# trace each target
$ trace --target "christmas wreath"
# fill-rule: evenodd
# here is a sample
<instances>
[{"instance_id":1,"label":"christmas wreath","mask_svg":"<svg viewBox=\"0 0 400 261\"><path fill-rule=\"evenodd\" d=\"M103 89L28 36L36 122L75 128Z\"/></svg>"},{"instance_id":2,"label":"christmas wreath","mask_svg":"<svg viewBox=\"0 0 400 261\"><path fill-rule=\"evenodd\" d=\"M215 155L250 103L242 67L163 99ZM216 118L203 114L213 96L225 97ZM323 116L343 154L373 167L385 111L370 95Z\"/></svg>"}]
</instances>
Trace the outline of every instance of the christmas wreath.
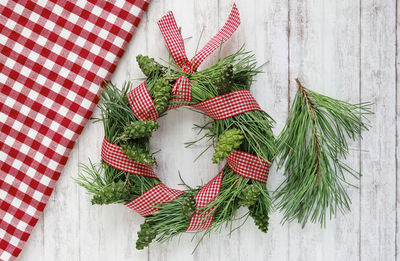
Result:
<instances>
[{"instance_id":1,"label":"christmas wreath","mask_svg":"<svg viewBox=\"0 0 400 261\"><path fill-rule=\"evenodd\" d=\"M147 78L144 83L133 89L131 84L127 83L120 89L110 82L101 92L99 105L105 133L101 154L103 162L83 167L83 172L76 181L93 195L92 204L122 203L146 218L138 234L136 248L142 249L154 240L163 241L184 232L205 230L205 234L218 229L225 224L233 230L232 223L239 207L248 207L248 213L243 217L245 221L250 216L261 231L267 232L269 214L274 200L266 188L269 167L278 155L287 178L274 195L278 208L284 211L286 220L297 219L304 224L308 220L324 222L326 209L330 209L332 213L349 208L349 199L342 186L345 171L358 175L339 159L348 153L347 137L354 139L361 135L361 131L368 128L360 117L370 113L368 103L354 105L327 97L308 90L298 82L299 90L291 110L287 124L277 140L271 131L273 119L262 110L249 91L255 75L261 72L252 53L241 49L204 70L196 71L203 60L231 36L240 23L238 10L234 4L226 25L190 60L186 57L183 40L172 13L165 15L158 23L172 58L166 67L146 56L138 55L137 60L140 68ZM206 125L197 127L207 132L201 139L209 139L216 150L212 159L215 164L226 159L226 165L213 179L203 186L195 188L188 187L183 191L169 188L160 181L152 167L156 163L155 154L150 152L149 141L152 134L159 126L156 120L170 110L182 106L189 106L212 118Z\"/></svg>"}]
</instances>

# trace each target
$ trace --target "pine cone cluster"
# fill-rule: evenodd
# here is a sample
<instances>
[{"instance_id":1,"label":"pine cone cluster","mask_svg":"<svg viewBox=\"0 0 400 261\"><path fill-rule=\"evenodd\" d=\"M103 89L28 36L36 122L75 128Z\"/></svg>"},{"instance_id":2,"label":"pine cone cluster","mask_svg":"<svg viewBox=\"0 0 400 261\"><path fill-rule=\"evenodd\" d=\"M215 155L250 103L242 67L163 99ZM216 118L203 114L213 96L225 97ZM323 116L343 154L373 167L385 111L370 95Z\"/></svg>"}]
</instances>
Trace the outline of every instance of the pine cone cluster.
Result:
<instances>
[{"instance_id":1,"label":"pine cone cluster","mask_svg":"<svg viewBox=\"0 0 400 261\"><path fill-rule=\"evenodd\" d=\"M125 184L122 180L118 182L114 182L109 185L105 187L101 190L97 192L97 194L93 196L92 201L91 199L92 204L97 204L101 205L104 204L111 204L125 197L127 193Z\"/></svg>"},{"instance_id":2,"label":"pine cone cluster","mask_svg":"<svg viewBox=\"0 0 400 261\"><path fill-rule=\"evenodd\" d=\"M232 87L232 86L234 83L234 75L233 66L232 64L228 64L223 68L222 69L220 73L220 76L215 83L217 90L218 94L220 95L225 94L231 91Z\"/></svg>"},{"instance_id":3,"label":"pine cone cluster","mask_svg":"<svg viewBox=\"0 0 400 261\"><path fill-rule=\"evenodd\" d=\"M244 135L243 134L239 129L234 128L226 131L220 136L218 141L216 145L215 152L212 159L214 163L217 163L221 161L225 158L232 152L238 149L242 143L244 139Z\"/></svg>"},{"instance_id":4,"label":"pine cone cluster","mask_svg":"<svg viewBox=\"0 0 400 261\"><path fill-rule=\"evenodd\" d=\"M164 67L162 65L155 61L155 59L145 56L139 54L139 55L136 56L136 61L137 61L139 66L142 71L146 76L150 76L150 75L158 72L162 72Z\"/></svg>"},{"instance_id":5,"label":"pine cone cluster","mask_svg":"<svg viewBox=\"0 0 400 261\"><path fill-rule=\"evenodd\" d=\"M253 185L248 185L242 190L240 195L239 196L239 203L240 205L249 207L255 204L257 201L261 193L261 192L260 188L256 185L252 184Z\"/></svg>"},{"instance_id":6,"label":"pine cone cluster","mask_svg":"<svg viewBox=\"0 0 400 261\"><path fill-rule=\"evenodd\" d=\"M136 249L141 250L145 247L146 247L154 240L157 235L157 232L153 229L151 224L149 222L145 222L141 225L140 230L137 234L138 234L138 238L136 242Z\"/></svg>"},{"instance_id":7,"label":"pine cone cluster","mask_svg":"<svg viewBox=\"0 0 400 261\"><path fill-rule=\"evenodd\" d=\"M127 125L124 127L124 131L122 135L125 139L136 139L146 137L146 138L151 136L152 131L156 130L159 128L159 124L157 122L150 120L146 121L139 121L131 122Z\"/></svg>"},{"instance_id":8,"label":"pine cone cluster","mask_svg":"<svg viewBox=\"0 0 400 261\"><path fill-rule=\"evenodd\" d=\"M250 207L249 208L249 213L250 215L253 219L256 225L262 232L267 233L268 231L269 220L269 216L265 214L257 213L255 208L254 205Z\"/></svg>"},{"instance_id":9,"label":"pine cone cluster","mask_svg":"<svg viewBox=\"0 0 400 261\"><path fill-rule=\"evenodd\" d=\"M132 142L128 142L130 143L125 143L121 145L122 151L123 152L127 155L129 159L140 162L143 164L147 165L151 165L151 166L155 164L155 160L150 153L145 147L138 143Z\"/></svg>"},{"instance_id":10,"label":"pine cone cluster","mask_svg":"<svg viewBox=\"0 0 400 261\"><path fill-rule=\"evenodd\" d=\"M182 212L183 216L189 219L196 213L197 207L195 197L193 194L189 194L185 199L182 206Z\"/></svg>"},{"instance_id":11,"label":"pine cone cluster","mask_svg":"<svg viewBox=\"0 0 400 261\"><path fill-rule=\"evenodd\" d=\"M154 87L153 95L153 99L155 106L155 107L160 114L166 110L169 104L169 101L171 97L172 87L169 81L163 78L160 78L155 82Z\"/></svg>"}]
</instances>

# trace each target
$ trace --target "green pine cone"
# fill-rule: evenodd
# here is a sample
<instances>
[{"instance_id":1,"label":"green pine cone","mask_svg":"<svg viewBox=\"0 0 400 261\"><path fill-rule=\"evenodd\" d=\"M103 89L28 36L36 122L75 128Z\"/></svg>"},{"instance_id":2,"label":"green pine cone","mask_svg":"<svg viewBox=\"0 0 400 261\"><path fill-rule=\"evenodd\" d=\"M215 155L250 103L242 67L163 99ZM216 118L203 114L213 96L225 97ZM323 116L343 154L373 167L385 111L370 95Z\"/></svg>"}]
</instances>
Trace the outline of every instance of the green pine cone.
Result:
<instances>
[{"instance_id":1,"label":"green pine cone","mask_svg":"<svg viewBox=\"0 0 400 261\"><path fill-rule=\"evenodd\" d=\"M260 189L257 185L251 184L253 185L248 185L242 190L240 195L239 196L239 203L240 205L249 207L255 204L257 201L261 193Z\"/></svg>"},{"instance_id":2,"label":"green pine cone","mask_svg":"<svg viewBox=\"0 0 400 261\"><path fill-rule=\"evenodd\" d=\"M189 219L196 213L197 209L197 207L195 197L192 193L185 198L185 199L182 206L182 213L185 218Z\"/></svg>"},{"instance_id":3,"label":"green pine cone","mask_svg":"<svg viewBox=\"0 0 400 261\"><path fill-rule=\"evenodd\" d=\"M101 190L97 192L97 194L93 196L92 201L91 199L92 204L100 204L98 205L106 204L110 204L118 202L126 197L128 191L127 191L125 182L121 181L117 182L114 182L109 185L105 187Z\"/></svg>"},{"instance_id":4,"label":"green pine cone","mask_svg":"<svg viewBox=\"0 0 400 261\"><path fill-rule=\"evenodd\" d=\"M155 82L153 94L153 99L155 106L155 107L160 114L166 110L169 104L169 101L171 97L172 86L169 82L169 81L163 78L160 78Z\"/></svg>"},{"instance_id":5,"label":"green pine cone","mask_svg":"<svg viewBox=\"0 0 400 261\"><path fill-rule=\"evenodd\" d=\"M234 128L226 131L220 136L218 141L216 145L215 152L212 159L214 163L217 163L221 161L225 158L232 152L238 149L242 143L244 139L244 135L243 134L239 129Z\"/></svg>"},{"instance_id":6,"label":"green pine cone","mask_svg":"<svg viewBox=\"0 0 400 261\"><path fill-rule=\"evenodd\" d=\"M139 55L136 56L136 61L137 61L139 66L143 73L147 76L149 76L154 73L161 72L162 72L164 67L162 65L155 61L155 59L145 56L139 54Z\"/></svg>"},{"instance_id":7,"label":"green pine cone","mask_svg":"<svg viewBox=\"0 0 400 261\"><path fill-rule=\"evenodd\" d=\"M152 132L153 131L158 129L159 128L159 124L157 122L150 120L146 121L137 121L131 122L127 125L125 126L124 131L122 135L122 140L135 139L146 137L150 137Z\"/></svg>"},{"instance_id":8,"label":"green pine cone","mask_svg":"<svg viewBox=\"0 0 400 261\"><path fill-rule=\"evenodd\" d=\"M234 77L233 66L232 64L228 64L222 69L220 73L220 77L216 80L215 84L219 95L225 94L231 91L234 83Z\"/></svg>"},{"instance_id":9,"label":"green pine cone","mask_svg":"<svg viewBox=\"0 0 400 261\"><path fill-rule=\"evenodd\" d=\"M138 238L136 242L136 249L141 250L148 246L155 238L157 236L157 232L152 228L152 225L145 221L141 226L140 229L137 234L138 234Z\"/></svg>"},{"instance_id":10,"label":"green pine cone","mask_svg":"<svg viewBox=\"0 0 400 261\"><path fill-rule=\"evenodd\" d=\"M131 143L125 143L121 145L122 149L123 152L127 155L129 159L140 162L141 163L147 165L151 165L151 166L155 164L155 160L147 149L137 143L129 142Z\"/></svg>"},{"instance_id":11,"label":"green pine cone","mask_svg":"<svg viewBox=\"0 0 400 261\"><path fill-rule=\"evenodd\" d=\"M269 218L268 214L263 214L256 212L256 209L253 204L253 206L249 207L249 213L250 215L253 219L256 225L262 232L266 233L268 232Z\"/></svg>"}]
</instances>

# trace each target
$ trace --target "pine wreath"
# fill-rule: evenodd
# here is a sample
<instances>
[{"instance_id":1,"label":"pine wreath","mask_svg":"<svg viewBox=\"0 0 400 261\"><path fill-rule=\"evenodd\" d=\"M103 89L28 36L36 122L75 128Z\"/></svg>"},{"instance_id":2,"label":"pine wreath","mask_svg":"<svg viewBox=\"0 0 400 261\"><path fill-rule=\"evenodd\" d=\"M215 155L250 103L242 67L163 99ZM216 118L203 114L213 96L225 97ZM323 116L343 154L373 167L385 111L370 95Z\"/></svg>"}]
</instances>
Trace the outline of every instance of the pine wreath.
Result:
<instances>
[{"instance_id":1,"label":"pine wreath","mask_svg":"<svg viewBox=\"0 0 400 261\"><path fill-rule=\"evenodd\" d=\"M230 37L240 23L238 9L234 6L227 22L218 34L190 61L186 57L182 38L171 11L158 22L173 59L165 66L146 56L140 55L136 57L139 67L147 78L144 83L134 89L129 82L120 89L110 82L101 92L99 106L105 133L102 149L102 162L81 167L83 171L76 181L93 195L92 204L104 204L123 203L145 217L145 221L141 226L136 244L137 249L142 249L150 244L153 240L164 241L184 232L204 230L205 235L225 225L235 230L231 225L240 206L249 209L244 218L252 217L257 227L264 232L268 231L269 215L275 200L279 209L284 212L284 222L296 219L304 225L308 220L324 223L326 210L330 209L332 215L349 208L349 199L343 187L345 171L358 176L339 159L348 154L347 138L356 139L369 127L363 122L365 115L370 113L369 103L349 104L310 91L298 82L299 88L286 125L277 140L272 133L273 119L261 109L249 91L255 76L261 72L252 53L241 49L204 70L196 71L204 59ZM207 124L197 127L208 132L200 139L206 138L215 146L215 152L212 160L215 164L226 159L226 165L213 179L203 186L195 188L188 187L184 191L168 188L158 178L151 166L157 164L156 155L150 151L149 142L152 132L160 128L156 120L170 110L181 106L190 106L211 118ZM277 156L284 169L286 180L271 197L265 185L270 166Z\"/></svg>"}]
</instances>

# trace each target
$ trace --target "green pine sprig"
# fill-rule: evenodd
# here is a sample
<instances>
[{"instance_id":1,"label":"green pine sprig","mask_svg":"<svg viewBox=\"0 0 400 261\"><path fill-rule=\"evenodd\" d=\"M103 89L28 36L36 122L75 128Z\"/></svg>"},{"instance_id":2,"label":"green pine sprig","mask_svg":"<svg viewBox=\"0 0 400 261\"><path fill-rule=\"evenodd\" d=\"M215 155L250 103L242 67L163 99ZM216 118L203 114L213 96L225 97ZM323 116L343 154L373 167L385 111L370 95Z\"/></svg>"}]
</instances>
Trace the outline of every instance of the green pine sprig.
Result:
<instances>
[{"instance_id":1,"label":"green pine sprig","mask_svg":"<svg viewBox=\"0 0 400 261\"><path fill-rule=\"evenodd\" d=\"M336 215L338 211L342 212L350 209L350 199L344 187L348 183L346 173L358 178L358 173L342 161L349 153L348 139L355 140L361 137L362 131L368 130L366 115L373 113L370 108L371 103L352 104L319 94L306 88L296 79L298 90L291 107L286 125L278 137L279 161L283 167L286 178L277 190L275 197L277 201L277 206L284 214L284 221L291 221L295 219L304 226L308 221L318 222L324 225L326 221L328 212L331 217Z\"/></svg>"},{"instance_id":2,"label":"green pine sprig","mask_svg":"<svg viewBox=\"0 0 400 261\"><path fill-rule=\"evenodd\" d=\"M134 175L114 168L103 162L96 164L91 163L87 165L81 164L81 172L75 180L77 184L83 187L93 196L92 204L105 204L126 203L139 196L152 187L160 183L158 179L138 175ZM137 120L130 108L126 95L132 88L130 83L124 84L120 90L113 83L107 83L100 95L100 100L98 106L101 111L101 118L94 118L95 122L102 122L105 132L105 138L112 143L118 143L122 134L124 133L126 124ZM115 184L119 184L119 188L113 190L108 189ZM123 182L126 193L120 193Z\"/></svg>"}]
</instances>

